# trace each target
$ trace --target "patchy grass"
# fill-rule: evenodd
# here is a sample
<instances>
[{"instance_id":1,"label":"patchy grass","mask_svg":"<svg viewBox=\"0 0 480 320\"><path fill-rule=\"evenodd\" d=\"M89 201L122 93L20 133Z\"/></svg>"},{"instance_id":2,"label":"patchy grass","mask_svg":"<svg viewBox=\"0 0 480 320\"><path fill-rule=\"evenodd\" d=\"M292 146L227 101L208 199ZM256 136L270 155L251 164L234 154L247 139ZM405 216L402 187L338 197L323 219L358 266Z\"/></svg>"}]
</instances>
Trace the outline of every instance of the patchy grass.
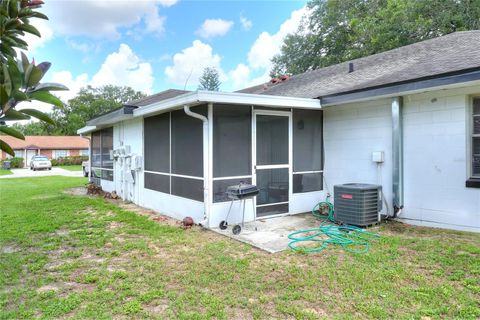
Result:
<instances>
[{"instance_id":1,"label":"patchy grass","mask_svg":"<svg viewBox=\"0 0 480 320\"><path fill-rule=\"evenodd\" d=\"M10 175L14 173L10 170L6 169L0 169L0 176L6 175Z\"/></svg>"},{"instance_id":2,"label":"patchy grass","mask_svg":"<svg viewBox=\"0 0 480 320\"><path fill-rule=\"evenodd\" d=\"M60 168L70 171L82 171L82 166L80 165L60 165L62 166L58 166L56 167Z\"/></svg>"},{"instance_id":3,"label":"patchy grass","mask_svg":"<svg viewBox=\"0 0 480 320\"><path fill-rule=\"evenodd\" d=\"M381 240L374 242L367 254L355 255L331 247L318 254L302 254L287 252L271 255L199 228L184 230L170 220L132 212L133 207L120 207L101 198L73 196L61 192L66 188L82 186L86 182L84 178L38 177L39 178L0 179L0 318L14 319L23 318L159 318L200 319L299 318L304 319L327 318L398 318L409 319L450 318L473 319L480 317L480 235L406 226L395 223L380 227Z\"/></svg>"}]
</instances>

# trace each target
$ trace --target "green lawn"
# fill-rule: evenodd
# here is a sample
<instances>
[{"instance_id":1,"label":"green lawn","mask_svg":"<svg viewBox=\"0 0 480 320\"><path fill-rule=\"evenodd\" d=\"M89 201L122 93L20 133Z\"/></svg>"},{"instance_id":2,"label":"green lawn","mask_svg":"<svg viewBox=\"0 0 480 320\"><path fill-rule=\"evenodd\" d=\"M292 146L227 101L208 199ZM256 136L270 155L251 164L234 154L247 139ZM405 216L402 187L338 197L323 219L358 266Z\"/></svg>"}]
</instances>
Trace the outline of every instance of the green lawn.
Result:
<instances>
[{"instance_id":1,"label":"green lawn","mask_svg":"<svg viewBox=\"0 0 480 320\"><path fill-rule=\"evenodd\" d=\"M82 171L82 166L80 165L60 165L62 166L58 166L56 167L71 171Z\"/></svg>"},{"instance_id":2,"label":"green lawn","mask_svg":"<svg viewBox=\"0 0 480 320\"><path fill-rule=\"evenodd\" d=\"M480 315L480 235L406 226L394 223L380 227L381 240L373 242L368 253L361 255L350 254L338 248L329 248L317 254L300 254L287 251L280 254L270 255L246 245L199 228L184 230L173 223L128 211L99 197L95 198L65 195L61 190L86 184L85 178L39 177L38 178L0 179L0 319L37 318L85 318L104 319L145 318L200 319L299 318L304 319L327 318L358 319L370 318L431 319L439 318L478 319Z\"/></svg>"},{"instance_id":3,"label":"green lawn","mask_svg":"<svg viewBox=\"0 0 480 320\"><path fill-rule=\"evenodd\" d=\"M0 176L6 175L10 175L13 174L11 170L1 169L0 170Z\"/></svg>"}]
</instances>

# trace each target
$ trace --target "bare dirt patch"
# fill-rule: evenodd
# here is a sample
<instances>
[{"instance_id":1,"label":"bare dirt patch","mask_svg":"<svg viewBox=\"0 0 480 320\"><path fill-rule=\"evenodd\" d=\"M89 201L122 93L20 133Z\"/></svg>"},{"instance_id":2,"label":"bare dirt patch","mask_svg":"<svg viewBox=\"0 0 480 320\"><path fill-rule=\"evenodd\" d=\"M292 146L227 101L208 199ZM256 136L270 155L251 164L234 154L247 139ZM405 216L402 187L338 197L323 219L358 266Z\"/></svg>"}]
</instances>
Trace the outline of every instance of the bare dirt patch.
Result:
<instances>
[{"instance_id":1,"label":"bare dirt patch","mask_svg":"<svg viewBox=\"0 0 480 320\"><path fill-rule=\"evenodd\" d=\"M78 187L74 188L66 189L63 191L65 194L76 196L87 196L87 189L84 187Z\"/></svg>"},{"instance_id":2,"label":"bare dirt patch","mask_svg":"<svg viewBox=\"0 0 480 320\"><path fill-rule=\"evenodd\" d=\"M13 253L21 251L21 247L15 244L7 244L9 245L4 245L0 247L0 253Z\"/></svg>"}]
</instances>

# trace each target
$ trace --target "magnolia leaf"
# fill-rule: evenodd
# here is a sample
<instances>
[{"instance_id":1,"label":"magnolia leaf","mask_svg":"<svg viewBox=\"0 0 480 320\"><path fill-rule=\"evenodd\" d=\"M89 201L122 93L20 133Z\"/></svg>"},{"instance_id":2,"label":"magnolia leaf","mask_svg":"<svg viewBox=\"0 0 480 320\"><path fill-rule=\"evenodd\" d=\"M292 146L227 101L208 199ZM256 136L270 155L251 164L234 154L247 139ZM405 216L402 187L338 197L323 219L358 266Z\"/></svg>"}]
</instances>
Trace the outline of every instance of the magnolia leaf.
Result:
<instances>
[{"instance_id":1,"label":"magnolia leaf","mask_svg":"<svg viewBox=\"0 0 480 320\"><path fill-rule=\"evenodd\" d=\"M25 140L25 139L24 135L20 132L11 127L8 127L4 125L0 125L0 132L2 132L10 136L23 140Z\"/></svg>"},{"instance_id":2,"label":"magnolia leaf","mask_svg":"<svg viewBox=\"0 0 480 320\"><path fill-rule=\"evenodd\" d=\"M49 62L43 62L37 65L37 67L41 69L43 74L44 76L45 74L49 69L51 65L51 63Z\"/></svg>"},{"instance_id":3,"label":"magnolia leaf","mask_svg":"<svg viewBox=\"0 0 480 320\"><path fill-rule=\"evenodd\" d=\"M55 105L56 106L61 107L63 106L63 102L58 98L49 92L47 91L38 91L28 94L31 99L40 101Z\"/></svg>"},{"instance_id":4,"label":"magnolia leaf","mask_svg":"<svg viewBox=\"0 0 480 320\"><path fill-rule=\"evenodd\" d=\"M39 12L33 12L31 15L31 17L34 17L46 20L49 20L47 16Z\"/></svg>"},{"instance_id":5,"label":"magnolia leaf","mask_svg":"<svg viewBox=\"0 0 480 320\"><path fill-rule=\"evenodd\" d=\"M12 85L9 72L8 73L8 69L7 64L3 64L3 69L4 83L4 87L7 94L8 95L10 95L12 91Z\"/></svg>"},{"instance_id":6,"label":"magnolia leaf","mask_svg":"<svg viewBox=\"0 0 480 320\"><path fill-rule=\"evenodd\" d=\"M25 24L25 23L17 27L19 30L23 30L24 31L35 35L39 37L41 37L41 35L39 31L33 26L29 24Z\"/></svg>"},{"instance_id":7,"label":"magnolia leaf","mask_svg":"<svg viewBox=\"0 0 480 320\"><path fill-rule=\"evenodd\" d=\"M32 92L39 91L54 91L69 90L68 87L65 86L61 84L55 83L42 83L40 84L39 84L33 88Z\"/></svg>"},{"instance_id":8,"label":"magnolia leaf","mask_svg":"<svg viewBox=\"0 0 480 320\"><path fill-rule=\"evenodd\" d=\"M4 105L5 105L9 98L7 93L3 85L0 85L0 105L2 109Z\"/></svg>"},{"instance_id":9,"label":"magnolia leaf","mask_svg":"<svg viewBox=\"0 0 480 320\"><path fill-rule=\"evenodd\" d=\"M23 109L18 111L20 111L20 112L34 117L38 119L53 125L55 125L55 122L46 114L42 112L35 109Z\"/></svg>"},{"instance_id":10,"label":"magnolia leaf","mask_svg":"<svg viewBox=\"0 0 480 320\"><path fill-rule=\"evenodd\" d=\"M31 87L34 86L39 83L39 82L43 76L43 74L42 69L32 64L28 67L32 66L32 69L28 78L27 83L27 87Z\"/></svg>"},{"instance_id":11,"label":"magnolia leaf","mask_svg":"<svg viewBox=\"0 0 480 320\"><path fill-rule=\"evenodd\" d=\"M26 73L27 68L30 64L28 59L24 52L21 52L21 59L23 67L23 69Z\"/></svg>"},{"instance_id":12,"label":"magnolia leaf","mask_svg":"<svg viewBox=\"0 0 480 320\"><path fill-rule=\"evenodd\" d=\"M29 97L23 92L18 90L14 90L16 91L13 91L13 96L14 100L20 102L20 101L24 101L29 100Z\"/></svg>"},{"instance_id":13,"label":"magnolia leaf","mask_svg":"<svg viewBox=\"0 0 480 320\"><path fill-rule=\"evenodd\" d=\"M24 82L27 86L28 88L28 81L32 72L34 65L29 63L28 60L26 66L25 63L23 61L23 56L22 58L22 62L24 65Z\"/></svg>"},{"instance_id":14,"label":"magnolia leaf","mask_svg":"<svg viewBox=\"0 0 480 320\"><path fill-rule=\"evenodd\" d=\"M31 117L27 115L12 108L11 108L4 114L6 115L2 118L0 119L3 121L10 121L25 120L29 120Z\"/></svg>"},{"instance_id":15,"label":"magnolia leaf","mask_svg":"<svg viewBox=\"0 0 480 320\"><path fill-rule=\"evenodd\" d=\"M10 79L12 83L12 90L17 90L21 88L22 87L22 83L21 74L15 61L11 59L8 62L8 66L10 77Z\"/></svg>"},{"instance_id":16,"label":"magnolia leaf","mask_svg":"<svg viewBox=\"0 0 480 320\"><path fill-rule=\"evenodd\" d=\"M0 150L2 150L8 154L14 157L15 155L14 151L13 150L7 143L0 139Z\"/></svg>"}]
</instances>

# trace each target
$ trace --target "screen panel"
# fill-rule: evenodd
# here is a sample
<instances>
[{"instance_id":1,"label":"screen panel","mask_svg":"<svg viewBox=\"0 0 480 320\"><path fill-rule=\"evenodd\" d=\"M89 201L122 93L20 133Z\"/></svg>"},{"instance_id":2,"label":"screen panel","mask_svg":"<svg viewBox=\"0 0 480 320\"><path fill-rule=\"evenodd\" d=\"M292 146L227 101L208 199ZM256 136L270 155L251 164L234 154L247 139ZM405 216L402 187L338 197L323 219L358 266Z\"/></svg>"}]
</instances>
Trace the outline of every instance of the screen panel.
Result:
<instances>
[{"instance_id":1,"label":"screen panel","mask_svg":"<svg viewBox=\"0 0 480 320\"><path fill-rule=\"evenodd\" d=\"M203 193L203 181L201 180L179 177L171 176L171 194L182 197L203 202L204 198Z\"/></svg>"},{"instance_id":2,"label":"screen panel","mask_svg":"<svg viewBox=\"0 0 480 320\"><path fill-rule=\"evenodd\" d=\"M257 170L257 186L260 191L257 197L257 205L261 205L265 204L289 201L289 172L288 168L281 168L277 169L267 169Z\"/></svg>"},{"instance_id":3,"label":"screen panel","mask_svg":"<svg viewBox=\"0 0 480 320\"><path fill-rule=\"evenodd\" d=\"M111 153L113 150L113 128L112 127L101 130L102 137L101 142L101 148L102 168L108 168L113 169L113 160L111 157Z\"/></svg>"},{"instance_id":4,"label":"screen panel","mask_svg":"<svg viewBox=\"0 0 480 320\"><path fill-rule=\"evenodd\" d=\"M251 174L251 108L245 106L223 105L214 105L213 110L213 177L242 176Z\"/></svg>"},{"instance_id":5,"label":"screen panel","mask_svg":"<svg viewBox=\"0 0 480 320\"><path fill-rule=\"evenodd\" d=\"M98 131L97 132L93 132L91 136L91 165L94 167L101 167L101 133L102 132Z\"/></svg>"},{"instance_id":6,"label":"screen panel","mask_svg":"<svg viewBox=\"0 0 480 320\"><path fill-rule=\"evenodd\" d=\"M179 110L171 112L171 150L172 154L171 158L172 164L171 163L172 173L192 176L203 177L203 122L200 120L189 116L185 114L184 110ZM191 110L199 113L206 113L206 108L198 107Z\"/></svg>"},{"instance_id":7,"label":"screen panel","mask_svg":"<svg viewBox=\"0 0 480 320\"><path fill-rule=\"evenodd\" d=\"M293 174L293 193L298 193L316 191L321 191L323 188L323 173L319 172L319 173Z\"/></svg>"},{"instance_id":8,"label":"screen panel","mask_svg":"<svg viewBox=\"0 0 480 320\"><path fill-rule=\"evenodd\" d=\"M288 164L289 160L288 155L288 134L289 132L288 117L281 116L261 115L256 115L256 165L263 165Z\"/></svg>"},{"instance_id":9,"label":"screen panel","mask_svg":"<svg viewBox=\"0 0 480 320\"><path fill-rule=\"evenodd\" d=\"M274 215L278 214L287 213L289 212L289 205L290 204L286 203L284 204L280 204L265 206L256 208L256 213L257 217L260 217Z\"/></svg>"},{"instance_id":10,"label":"screen panel","mask_svg":"<svg viewBox=\"0 0 480 320\"><path fill-rule=\"evenodd\" d=\"M145 170L168 173L170 172L170 113L165 113L156 116L150 117L144 119L144 142L145 164Z\"/></svg>"},{"instance_id":11,"label":"screen panel","mask_svg":"<svg viewBox=\"0 0 480 320\"><path fill-rule=\"evenodd\" d=\"M219 180L213 181L213 202L220 202L231 201L226 194L226 188L233 185L237 185L241 182L248 184L251 184L251 178L241 178L237 179Z\"/></svg>"},{"instance_id":12,"label":"screen panel","mask_svg":"<svg viewBox=\"0 0 480 320\"><path fill-rule=\"evenodd\" d=\"M305 171L316 171L323 170L323 112L320 110L311 110L293 109L293 168L294 172Z\"/></svg>"},{"instance_id":13,"label":"screen panel","mask_svg":"<svg viewBox=\"0 0 480 320\"><path fill-rule=\"evenodd\" d=\"M163 175L145 172L144 175L144 186L145 188L165 193L170 193L170 176L168 175Z\"/></svg>"}]
</instances>

